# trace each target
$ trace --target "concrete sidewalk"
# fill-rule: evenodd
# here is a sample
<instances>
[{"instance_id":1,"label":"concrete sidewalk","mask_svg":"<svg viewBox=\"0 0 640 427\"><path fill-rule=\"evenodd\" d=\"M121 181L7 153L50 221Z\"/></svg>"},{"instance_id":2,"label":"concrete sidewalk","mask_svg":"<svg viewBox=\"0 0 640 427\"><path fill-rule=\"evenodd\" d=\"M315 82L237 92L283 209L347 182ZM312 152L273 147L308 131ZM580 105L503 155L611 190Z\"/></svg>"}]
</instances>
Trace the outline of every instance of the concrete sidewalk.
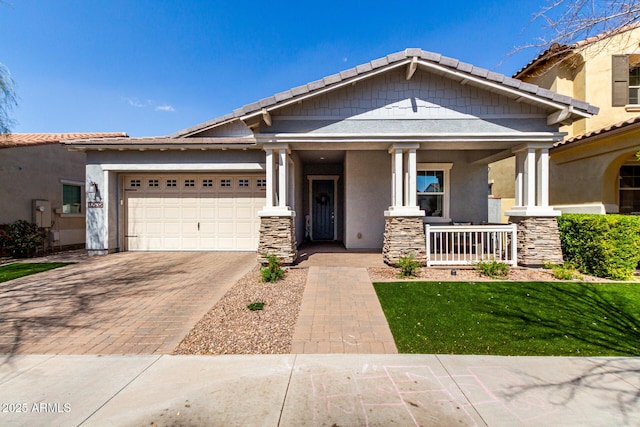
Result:
<instances>
[{"instance_id":1,"label":"concrete sidewalk","mask_svg":"<svg viewBox=\"0 0 640 427\"><path fill-rule=\"evenodd\" d=\"M17 355L0 358L0 425L163 426L169 425L280 426L320 425L361 426L416 425L443 426L460 425L519 426L562 425L603 426L640 425L640 358L575 358L415 355L283 355L261 356L65 356Z\"/></svg>"}]
</instances>

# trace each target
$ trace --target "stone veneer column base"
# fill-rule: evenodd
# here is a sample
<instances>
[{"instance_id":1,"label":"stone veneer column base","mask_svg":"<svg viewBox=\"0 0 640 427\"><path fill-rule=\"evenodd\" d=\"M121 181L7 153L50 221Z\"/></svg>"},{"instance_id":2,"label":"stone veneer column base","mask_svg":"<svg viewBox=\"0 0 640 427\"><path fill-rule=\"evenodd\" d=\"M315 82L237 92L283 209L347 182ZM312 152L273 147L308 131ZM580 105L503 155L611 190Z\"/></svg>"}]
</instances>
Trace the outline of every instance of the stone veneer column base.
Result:
<instances>
[{"instance_id":1,"label":"stone veneer column base","mask_svg":"<svg viewBox=\"0 0 640 427\"><path fill-rule=\"evenodd\" d=\"M423 223L422 216L387 216L385 220L385 228L383 246L383 258L384 262L390 265L396 265L401 257L413 253L417 261L422 263L426 263L426 248L425 231Z\"/></svg>"},{"instance_id":2,"label":"stone veneer column base","mask_svg":"<svg viewBox=\"0 0 640 427\"><path fill-rule=\"evenodd\" d=\"M546 262L556 264L563 264L563 258L557 221L557 217L532 217L509 216L509 221L517 225L517 240L518 264L523 266L536 267L540 267Z\"/></svg>"},{"instance_id":3,"label":"stone veneer column base","mask_svg":"<svg viewBox=\"0 0 640 427\"><path fill-rule=\"evenodd\" d=\"M282 260L283 264L293 264L297 257L297 245L295 231L295 215L291 216L265 216L261 217L259 245L258 250L258 261L265 264L267 261L266 255L275 255Z\"/></svg>"}]
</instances>

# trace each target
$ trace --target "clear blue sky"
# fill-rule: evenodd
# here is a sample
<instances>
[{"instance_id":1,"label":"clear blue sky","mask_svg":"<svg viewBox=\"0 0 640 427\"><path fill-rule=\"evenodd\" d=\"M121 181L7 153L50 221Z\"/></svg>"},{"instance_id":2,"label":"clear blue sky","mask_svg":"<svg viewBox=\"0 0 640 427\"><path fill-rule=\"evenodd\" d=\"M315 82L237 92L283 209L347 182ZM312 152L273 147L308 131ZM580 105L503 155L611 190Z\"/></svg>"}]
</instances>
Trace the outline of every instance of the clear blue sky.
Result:
<instances>
[{"instance_id":1,"label":"clear blue sky","mask_svg":"<svg viewBox=\"0 0 640 427\"><path fill-rule=\"evenodd\" d=\"M259 1L61 0L9 0L0 3L0 62L8 67L16 83L19 105L14 112L15 132L58 132L123 131L132 136L166 135L227 113L243 105L408 47L419 47L509 75L527 63L538 52L528 51L510 58L506 56L514 48L535 37L536 28L529 25L533 13L539 10L545 0L522 0L517 2L501 0L418 1L306 2Z\"/></svg>"}]
</instances>

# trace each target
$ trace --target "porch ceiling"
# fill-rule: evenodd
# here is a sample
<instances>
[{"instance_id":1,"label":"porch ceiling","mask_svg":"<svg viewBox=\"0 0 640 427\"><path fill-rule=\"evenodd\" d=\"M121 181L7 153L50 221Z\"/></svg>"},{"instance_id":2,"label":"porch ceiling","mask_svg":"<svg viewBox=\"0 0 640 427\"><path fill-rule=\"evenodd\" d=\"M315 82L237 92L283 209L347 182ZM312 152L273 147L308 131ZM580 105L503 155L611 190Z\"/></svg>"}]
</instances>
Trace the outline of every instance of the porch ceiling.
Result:
<instances>
[{"instance_id":1,"label":"porch ceiling","mask_svg":"<svg viewBox=\"0 0 640 427\"><path fill-rule=\"evenodd\" d=\"M345 155L345 150L299 150L297 152L302 162L307 163L340 163L344 161Z\"/></svg>"}]
</instances>

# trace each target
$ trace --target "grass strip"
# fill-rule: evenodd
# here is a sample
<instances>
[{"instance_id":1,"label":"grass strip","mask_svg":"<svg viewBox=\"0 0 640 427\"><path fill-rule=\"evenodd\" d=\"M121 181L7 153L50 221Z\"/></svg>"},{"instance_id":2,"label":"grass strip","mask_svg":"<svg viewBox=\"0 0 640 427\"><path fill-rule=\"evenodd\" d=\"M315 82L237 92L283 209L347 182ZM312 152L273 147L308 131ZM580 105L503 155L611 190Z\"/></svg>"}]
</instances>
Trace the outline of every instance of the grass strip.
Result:
<instances>
[{"instance_id":1,"label":"grass strip","mask_svg":"<svg viewBox=\"0 0 640 427\"><path fill-rule=\"evenodd\" d=\"M394 283L374 283L375 288L400 353L569 356L640 356L640 285L631 283L527 282L398 282Z\"/></svg>"},{"instance_id":2,"label":"grass strip","mask_svg":"<svg viewBox=\"0 0 640 427\"><path fill-rule=\"evenodd\" d=\"M18 263L20 262L1 266L0 267L0 283L49 270L66 266L73 263L48 262L46 263Z\"/></svg>"}]
</instances>

